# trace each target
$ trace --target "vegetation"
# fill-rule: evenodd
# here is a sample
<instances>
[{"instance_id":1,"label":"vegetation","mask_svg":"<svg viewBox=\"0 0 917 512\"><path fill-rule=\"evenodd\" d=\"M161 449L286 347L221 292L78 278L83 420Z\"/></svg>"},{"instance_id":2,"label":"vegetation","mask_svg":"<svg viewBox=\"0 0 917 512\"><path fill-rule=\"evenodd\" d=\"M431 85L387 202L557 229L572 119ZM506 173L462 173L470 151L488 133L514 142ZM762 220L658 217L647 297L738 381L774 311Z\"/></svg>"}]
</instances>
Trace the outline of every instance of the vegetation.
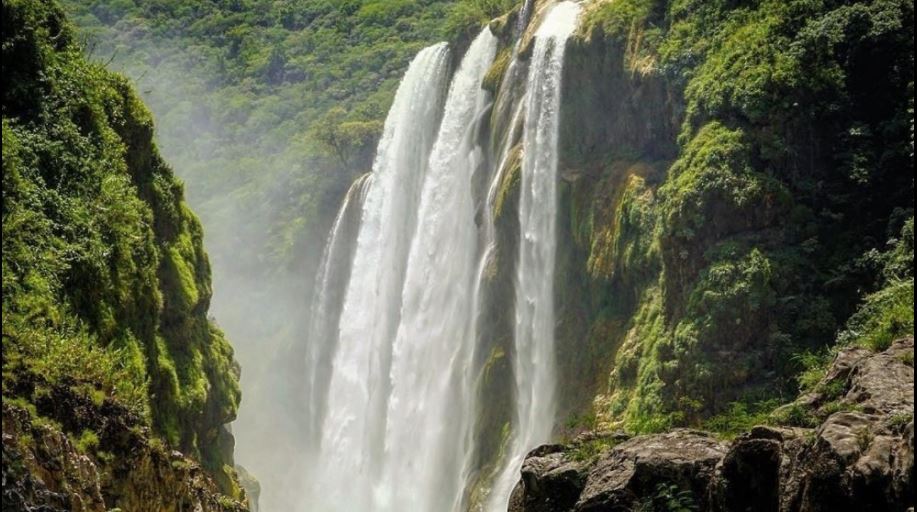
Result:
<instances>
[{"instance_id":1,"label":"vegetation","mask_svg":"<svg viewBox=\"0 0 917 512\"><path fill-rule=\"evenodd\" d=\"M635 297L628 327L622 332L606 400L601 400L600 421L639 431L657 431L680 425L704 425L728 434L767 417L771 408L795 396L799 383L808 388L819 382L835 346L855 343L878 351L913 331L913 3L898 1L707 1L621 0L590 5L579 33L586 53L597 40L622 53L625 75L663 84L670 95L684 100L674 161L658 184L650 181L641 217L652 224L638 229L644 257L637 260L601 232L608 224L579 223L592 252L613 265L629 262L628 275L656 276L644 281L615 277L603 290L612 297ZM619 184L634 163L659 157L652 149L622 147L604 167L603 182ZM615 214L613 222L624 222L623 214Z\"/></svg>"},{"instance_id":2,"label":"vegetation","mask_svg":"<svg viewBox=\"0 0 917 512\"><path fill-rule=\"evenodd\" d=\"M660 483L657 486L654 494L638 502L635 509L636 512L693 512L699 510L693 494L690 490L682 490L675 484Z\"/></svg>"},{"instance_id":3,"label":"vegetation","mask_svg":"<svg viewBox=\"0 0 917 512\"><path fill-rule=\"evenodd\" d=\"M639 131L642 124L672 122L670 140L639 147L626 137L612 150L588 144L577 147L561 197L570 221L560 228L572 243L559 257L561 334L583 344L558 358L562 373L585 382L562 383L572 401L591 402L595 375L613 367L595 415L569 425L569 429L619 427L647 433L690 424L731 436L763 421L810 426L814 418L802 407L775 408L803 389L820 391L837 408L839 388L817 389L837 347L854 344L879 351L913 330L913 176L914 130L913 3L897 0L615 0L590 3L578 36L568 47L581 89L608 60L621 67L608 83L615 99L639 88L641 111L625 112L622 131ZM370 168L382 122L402 72L419 47L444 38L461 46L480 25L516 7L511 0L304 0L277 5L269 0L225 2L65 0L85 35L88 63L58 10L45 3L5 2L4 22L29 28L5 36L3 113L4 253L4 394L16 395L20 376L39 375L48 382L28 392L40 393L57 384L78 388L89 397L119 400L146 418L168 442L198 452L212 470L223 471L214 428L233 416L239 395L231 352L221 333L205 317L212 293L200 226L182 201L182 187L152 147L152 120L124 78L105 72L99 60L133 77L160 120L159 144L189 184L189 200L201 211L223 285L237 293L227 299L226 317L245 318L258 305L300 296L304 281L288 275L310 275L340 198L354 177ZM515 228L510 214L521 176L518 146L511 154L493 206L499 226ZM280 307L245 326L252 341L296 334L290 312ZM501 345L489 351L483 380L488 391L503 388L510 368ZM619 121L600 118L595 95L573 100L576 129ZM645 505L651 509L692 510L690 497L668 486ZM498 453L509 431L500 411L486 411L490 452ZM497 90L512 53L503 47L483 86ZM580 445L578 456L587 460L609 446L601 439ZM511 254L511 236L503 236L499 254Z\"/></svg>"},{"instance_id":4,"label":"vegetation","mask_svg":"<svg viewBox=\"0 0 917 512\"><path fill-rule=\"evenodd\" d=\"M234 419L239 399L238 372L230 345L206 317L210 296L210 267L202 246L201 226L184 203L182 187L154 147L152 117L125 78L85 59L69 23L55 1L12 0L3 2L3 207L2 337L4 397L36 404L62 387L71 389L98 406L111 399L127 407L173 446L201 459L214 474L227 481L217 440L223 424ZM99 445L98 433L86 430L71 433L80 449L92 453Z\"/></svg>"},{"instance_id":5,"label":"vegetation","mask_svg":"<svg viewBox=\"0 0 917 512\"><path fill-rule=\"evenodd\" d=\"M269 371L292 363L293 357L271 362L271 355L293 346L307 319L308 290L338 206L353 180L370 169L385 116L405 68L420 48L441 40L455 41L458 48L492 16L512 6L508 0L300 0L279 4L271 0L216 1L62 0L77 26L90 58L130 77L157 118L157 144L186 185L187 198L206 229L205 245L211 256L217 291L212 310L235 340L249 382L260 382ZM249 396L256 402L270 397Z\"/></svg>"}]
</instances>

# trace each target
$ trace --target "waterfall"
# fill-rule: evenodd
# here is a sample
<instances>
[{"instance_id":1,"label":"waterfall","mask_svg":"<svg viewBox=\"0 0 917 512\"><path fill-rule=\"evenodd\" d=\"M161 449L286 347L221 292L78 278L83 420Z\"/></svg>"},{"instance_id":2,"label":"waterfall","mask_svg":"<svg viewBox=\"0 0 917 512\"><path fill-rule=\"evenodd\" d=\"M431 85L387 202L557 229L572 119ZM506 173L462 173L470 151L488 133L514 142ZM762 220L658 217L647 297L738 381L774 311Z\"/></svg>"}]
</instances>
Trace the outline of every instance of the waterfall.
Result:
<instances>
[{"instance_id":1,"label":"waterfall","mask_svg":"<svg viewBox=\"0 0 917 512\"><path fill-rule=\"evenodd\" d=\"M487 28L473 41L456 72L443 105L449 53L444 43L425 49L413 61L401 83L388 117L371 177L366 181L359 229L342 307L336 315L333 278L334 259L346 257L346 249L335 249L337 236L332 232L324 263L310 335L316 347L310 353L311 376L307 399L314 424L320 426L316 469L305 476L311 491L305 501L312 510L334 512L365 510L374 512L412 510L436 512L461 510L464 489L463 464L470 447L474 417L470 369L474 346L471 326L475 262L478 253L472 181L475 170L482 164L482 151L477 146L475 125L491 101L480 85L496 54L497 40ZM337 321L337 333L327 329ZM335 229L345 214L342 207Z\"/></svg>"},{"instance_id":2,"label":"waterfall","mask_svg":"<svg viewBox=\"0 0 917 512\"><path fill-rule=\"evenodd\" d=\"M574 2L561 2L553 7L537 30L528 75L523 134L523 155L519 209L520 235L515 287L515 314L513 371L515 381L516 423L504 467L494 483L487 510L501 512L506 511L510 493L517 479L524 458L529 450L549 440L554 424L555 403L554 288L554 268L556 251L558 135L563 60L566 41L575 29L580 7Z\"/></svg>"},{"instance_id":3,"label":"waterfall","mask_svg":"<svg viewBox=\"0 0 917 512\"><path fill-rule=\"evenodd\" d=\"M343 293L350 276L351 260L362 208L371 174L367 173L355 180L346 195L332 226L319 267L313 296L307 340L306 373L303 394L306 399L307 430L304 434L307 455L314 456L317 452L321 434L321 429L326 410L327 391L331 376L330 367L337 346L339 321L344 298Z\"/></svg>"},{"instance_id":4,"label":"waterfall","mask_svg":"<svg viewBox=\"0 0 917 512\"><path fill-rule=\"evenodd\" d=\"M477 117L488 106L489 96L481 87L481 83L496 54L496 38L486 28L472 43L456 73L450 89L440 130L431 155L421 197L417 231L412 244L404 290L401 322L395 342L391 374L392 392L388 410L383 483L380 487L380 510L403 511L458 511L463 489L460 479L464 454L468 452L473 421L471 382L466 373L472 362L474 339L470 333L473 277L477 252L472 179L478 161L473 128Z\"/></svg>"},{"instance_id":5,"label":"waterfall","mask_svg":"<svg viewBox=\"0 0 917 512\"><path fill-rule=\"evenodd\" d=\"M518 38L525 30L530 20L534 6L535 0L524 0L519 12L516 27L516 34Z\"/></svg>"},{"instance_id":6,"label":"waterfall","mask_svg":"<svg viewBox=\"0 0 917 512\"><path fill-rule=\"evenodd\" d=\"M411 63L399 87L385 124L365 197L349 280L340 319L337 348L333 361L327 396L328 409L323 421L316 474L311 483L310 510L341 512L345 510L372 510L372 487L380 475L388 402L392 343L400 316L402 291L410 241L414 233L420 188L441 114L449 67L449 52L446 44L442 43L422 50Z\"/></svg>"}]
</instances>

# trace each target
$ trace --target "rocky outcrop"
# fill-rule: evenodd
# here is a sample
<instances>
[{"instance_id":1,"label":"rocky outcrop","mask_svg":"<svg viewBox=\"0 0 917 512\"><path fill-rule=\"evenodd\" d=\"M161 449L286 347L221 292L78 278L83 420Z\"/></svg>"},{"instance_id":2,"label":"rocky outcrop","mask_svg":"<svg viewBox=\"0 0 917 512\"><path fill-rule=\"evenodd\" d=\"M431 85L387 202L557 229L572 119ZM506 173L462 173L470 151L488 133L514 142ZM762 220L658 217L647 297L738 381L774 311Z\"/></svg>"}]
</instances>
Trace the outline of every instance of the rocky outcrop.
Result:
<instances>
[{"instance_id":1,"label":"rocky outcrop","mask_svg":"<svg viewBox=\"0 0 917 512\"><path fill-rule=\"evenodd\" d=\"M115 402L105 401L99 406L64 388L55 388L49 393L47 404L38 403L37 410L30 411L24 406L6 403L2 407L3 512L35 511L48 512L105 512L113 509L135 512L242 512L247 510L244 494L239 502L223 494L209 474L197 462L178 451L170 450L131 414ZM67 415L53 415L52 404L55 409L72 411Z\"/></svg>"},{"instance_id":2,"label":"rocky outcrop","mask_svg":"<svg viewBox=\"0 0 917 512\"><path fill-rule=\"evenodd\" d=\"M702 432L682 430L627 439L599 436L578 439L568 445L548 445L537 449L528 456L510 506L510 512L590 512L609 511L691 509L721 512L814 512L844 510L873 511L903 511L914 506L914 405L913 338L900 340L879 354L860 348L842 349L816 389L774 413L774 425L756 427L728 443ZM799 421L800 417L815 419L820 424L814 428L779 425Z\"/></svg>"},{"instance_id":3,"label":"rocky outcrop","mask_svg":"<svg viewBox=\"0 0 917 512\"><path fill-rule=\"evenodd\" d=\"M703 496L718 463L726 454L726 444L705 433L688 430L678 430L664 434L633 437L617 444L614 438L600 438L574 442L572 449L558 445L542 447L532 452L527 459L522 470L522 479L514 491L509 512L535 512L632 510L646 497L652 497L659 482L673 483L697 496ZM596 443L607 447L602 455L594 458L584 457L583 449Z\"/></svg>"}]
</instances>

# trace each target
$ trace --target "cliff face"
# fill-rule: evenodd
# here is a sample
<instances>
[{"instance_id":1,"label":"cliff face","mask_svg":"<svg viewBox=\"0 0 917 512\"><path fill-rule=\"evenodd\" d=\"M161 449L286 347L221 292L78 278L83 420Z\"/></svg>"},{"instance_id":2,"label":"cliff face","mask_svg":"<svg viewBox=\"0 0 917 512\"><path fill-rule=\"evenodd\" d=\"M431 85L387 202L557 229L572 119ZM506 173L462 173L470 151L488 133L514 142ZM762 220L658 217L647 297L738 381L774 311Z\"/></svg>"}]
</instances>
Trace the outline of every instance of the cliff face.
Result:
<instances>
[{"instance_id":1,"label":"cliff face","mask_svg":"<svg viewBox=\"0 0 917 512\"><path fill-rule=\"evenodd\" d=\"M592 2L584 14L578 39L567 49L562 160L565 211L560 221L567 238L560 245L558 353L569 418L585 397L598 395L593 411L599 423L643 431L698 424L738 403L753 403L793 393L800 368L794 358L835 344L835 337L867 293L912 280L912 269L888 280L882 254L898 240L913 238L907 226L913 210L911 113L913 46L909 43L913 6L904 2L756 2L749 4L714 3L695 8L677 1ZM913 316L901 315L896 336L913 333Z\"/></svg>"},{"instance_id":2,"label":"cliff face","mask_svg":"<svg viewBox=\"0 0 917 512\"><path fill-rule=\"evenodd\" d=\"M200 224L184 203L182 186L154 147L152 118L125 79L87 61L59 7L52 1L9 1L3 2L3 346L4 468L8 456L22 462L3 477L22 478L72 501L85 494L94 505L138 510L141 495L152 500L142 507L167 510L195 500L231 508L245 497L233 481L232 438L223 426L234 418L239 401L238 368L229 344L206 316L211 295L209 263L202 247ZM160 472L173 482L148 495L146 472ZM97 487L98 492L67 494L73 478L60 472L73 466L80 488ZM213 499L190 498L196 486L213 493ZM161 442L185 455L170 455Z\"/></svg>"},{"instance_id":3,"label":"cliff face","mask_svg":"<svg viewBox=\"0 0 917 512\"><path fill-rule=\"evenodd\" d=\"M64 387L55 388L37 408L48 415L36 417L26 408L3 403L3 510L17 511L21 510L107 512L113 507L138 512L178 512L188 510L207 512L242 512L249 509L225 494L199 462L178 451L170 450L140 420L113 400L97 405ZM55 414L67 423L59 426L46 418ZM78 438L68 432L82 432Z\"/></svg>"}]
</instances>

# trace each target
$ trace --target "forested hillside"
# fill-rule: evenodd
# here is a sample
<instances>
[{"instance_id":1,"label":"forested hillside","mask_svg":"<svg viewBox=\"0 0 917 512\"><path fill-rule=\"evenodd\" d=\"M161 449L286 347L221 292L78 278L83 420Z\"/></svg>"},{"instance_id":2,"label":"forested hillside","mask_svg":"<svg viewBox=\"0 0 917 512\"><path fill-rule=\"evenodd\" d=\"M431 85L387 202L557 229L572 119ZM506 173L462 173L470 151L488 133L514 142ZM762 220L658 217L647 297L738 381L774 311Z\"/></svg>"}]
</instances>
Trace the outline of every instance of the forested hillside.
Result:
<instances>
[{"instance_id":1,"label":"forested hillside","mask_svg":"<svg viewBox=\"0 0 917 512\"><path fill-rule=\"evenodd\" d=\"M127 79L85 59L74 30L55 1L3 1L3 286L3 340L4 510L22 510L23 502L68 508L83 499L88 510L155 506L165 510L183 501L212 510L239 509L244 499L233 470L232 440L224 425L235 418L240 397L238 368L228 341L207 316L211 292L210 269L198 220L184 202L182 186L155 148L151 115ZM56 497L50 491L71 488L81 491ZM23 474L56 476L33 482ZM210 476L200 474L199 463Z\"/></svg>"}]
</instances>

